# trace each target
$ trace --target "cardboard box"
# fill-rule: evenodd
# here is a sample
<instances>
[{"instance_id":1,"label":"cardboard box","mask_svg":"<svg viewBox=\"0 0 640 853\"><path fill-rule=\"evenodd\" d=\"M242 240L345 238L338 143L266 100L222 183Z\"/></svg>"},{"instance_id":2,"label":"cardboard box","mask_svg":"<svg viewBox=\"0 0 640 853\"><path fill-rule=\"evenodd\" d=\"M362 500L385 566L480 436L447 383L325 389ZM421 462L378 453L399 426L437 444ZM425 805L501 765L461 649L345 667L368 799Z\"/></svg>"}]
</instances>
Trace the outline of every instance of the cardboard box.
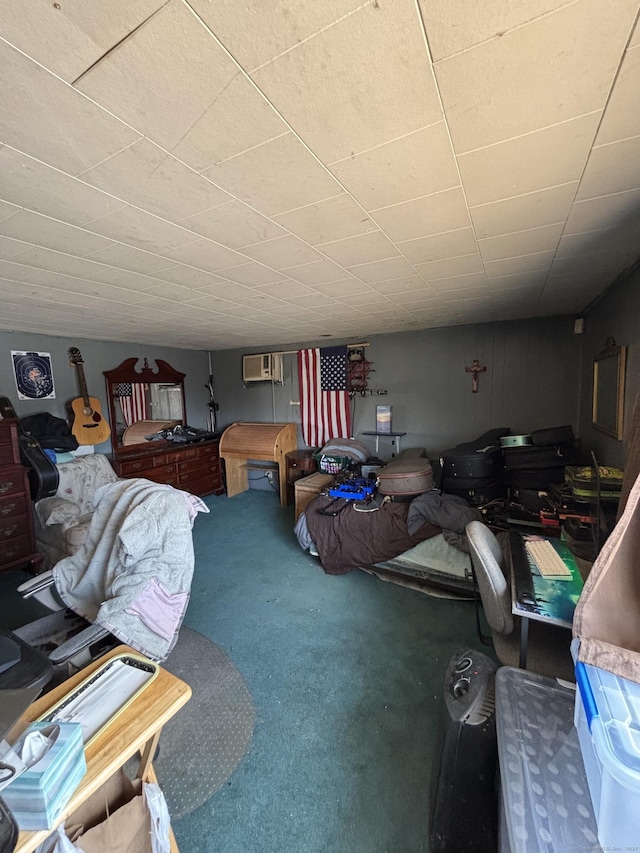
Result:
<instances>
[{"instance_id":1,"label":"cardboard box","mask_svg":"<svg viewBox=\"0 0 640 853\"><path fill-rule=\"evenodd\" d=\"M71 798L86 772L86 766L82 735L82 726L78 723L53 723L43 721L32 723L13 748L21 758L30 735L38 732L50 739L51 743L46 753L2 790L2 797L14 816L21 830L39 830L51 828Z\"/></svg>"}]
</instances>

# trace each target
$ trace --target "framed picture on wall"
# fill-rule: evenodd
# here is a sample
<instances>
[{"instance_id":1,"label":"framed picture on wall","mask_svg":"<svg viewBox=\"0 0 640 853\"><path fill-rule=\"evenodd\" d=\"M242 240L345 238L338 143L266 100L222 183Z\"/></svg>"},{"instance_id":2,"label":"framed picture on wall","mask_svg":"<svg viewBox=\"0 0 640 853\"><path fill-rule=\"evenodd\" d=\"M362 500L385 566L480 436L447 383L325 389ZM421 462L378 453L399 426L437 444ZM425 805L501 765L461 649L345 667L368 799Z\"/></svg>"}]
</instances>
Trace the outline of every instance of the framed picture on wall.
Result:
<instances>
[{"instance_id":1,"label":"framed picture on wall","mask_svg":"<svg viewBox=\"0 0 640 853\"><path fill-rule=\"evenodd\" d=\"M11 355L18 398L20 400L43 399L55 399L55 390L50 353L42 352L12 351Z\"/></svg>"},{"instance_id":2,"label":"framed picture on wall","mask_svg":"<svg viewBox=\"0 0 640 853\"><path fill-rule=\"evenodd\" d=\"M390 433L392 428L391 421L391 405L376 405L376 432L381 433Z\"/></svg>"}]
</instances>

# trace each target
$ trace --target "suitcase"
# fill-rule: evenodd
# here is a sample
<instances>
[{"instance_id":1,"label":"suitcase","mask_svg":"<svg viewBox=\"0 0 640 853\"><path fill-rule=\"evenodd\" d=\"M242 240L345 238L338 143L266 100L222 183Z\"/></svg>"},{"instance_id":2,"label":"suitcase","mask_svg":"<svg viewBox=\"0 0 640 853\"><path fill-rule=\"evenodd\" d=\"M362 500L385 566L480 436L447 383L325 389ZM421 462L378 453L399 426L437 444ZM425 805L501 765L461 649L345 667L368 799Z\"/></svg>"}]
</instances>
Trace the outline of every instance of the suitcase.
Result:
<instances>
[{"instance_id":1,"label":"suitcase","mask_svg":"<svg viewBox=\"0 0 640 853\"><path fill-rule=\"evenodd\" d=\"M379 470L377 474L377 487L380 494L387 496L414 496L432 490L434 483L433 472L429 459L417 457L413 458L397 458Z\"/></svg>"},{"instance_id":2,"label":"suitcase","mask_svg":"<svg viewBox=\"0 0 640 853\"><path fill-rule=\"evenodd\" d=\"M511 488L509 496L512 503L517 504L532 512L538 512L541 510L550 508L551 504L549 496L546 491L537 489L517 488Z\"/></svg>"},{"instance_id":3,"label":"suitcase","mask_svg":"<svg viewBox=\"0 0 640 853\"><path fill-rule=\"evenodd\" d=\"M497 479L501 474L503 463L503 456L501 447L490 446L479 450L472 450L468 448L455 448L442 454L441 460L442 474L443 481L449 481L462 478L466 480L473 478L482 478L486 480Z\"/></svg>"},{"instance_id":4,"label":"suitcase","mask_svg":"<svg viewBox=\"0 0 640 853\"><path fill-rule=\"evenodd\" d=\"M442 489L443 493L454 495L464 498L469 503L474 506L480 506L495 500L506 497L506 487L502 481L498 480L486 484L474 486L473 488L465 488L455 485L444 487Z\"/></svg>"},{"instance_id":5,"label":"suitcase","mask_svg":"<svg viewBox=\"0 0 640 853\"><path fill-rule=\"evenodd\" d=\"M441 479L441 486L444 491L448 488L469 489L475 489L494 484L497 481L502 481L502 471L499 478L494 475L489 477L446 477Z\"/></svg>"},{"instance_id":6,"label":"suitcase","mask_svg":"<svg viewBox=\"0 0 640 853\"><path fill-rule=\"evenodd\" d=\"M536 430L531 433L531 443L536 446L547 446L559 444L568 444L574 442L575 438L571 424L562 426Z\"/></svg>"},{"instance_id":7,"label":"suitcase","mask_svg":"<svg viewBox=\"0 0 640 853\"><path fill-rule=\"evenodd\" d=\"M574 443L568 443L560 445L544 446L528 446L504 448L504 463L507 470L529 470L548 469L556 467L562 468L568 465L575 465L578 461L578 453Z\"/></svg>"},{"instance_id":8,"label":"suitcase","mask_svg":"<svg viewBox=\"0 0 640 853\"><path fill-rule=\"evenodd\" d=\"M578 467L568 466L565 470L565 478L574 496L581 498L597 499L599 493L600 500L617 500L620 496L624 471L620 469L604 466L599 466L600 480L599 484L595 470L590 466Z\"/></svg>"},{"instance_id":9,"label":"suitcase","mask_svg":"<svg viewBox=\"0 0 640 853\"><path fill-rule=\"evenodd\" d=\"M537 490L545 489L552 485L557 485L564 482L564 467L557 467L556 468L529 470L508 470L505 475L505 482L509 487L522 489Z\"/></svg>"}]
</instances>

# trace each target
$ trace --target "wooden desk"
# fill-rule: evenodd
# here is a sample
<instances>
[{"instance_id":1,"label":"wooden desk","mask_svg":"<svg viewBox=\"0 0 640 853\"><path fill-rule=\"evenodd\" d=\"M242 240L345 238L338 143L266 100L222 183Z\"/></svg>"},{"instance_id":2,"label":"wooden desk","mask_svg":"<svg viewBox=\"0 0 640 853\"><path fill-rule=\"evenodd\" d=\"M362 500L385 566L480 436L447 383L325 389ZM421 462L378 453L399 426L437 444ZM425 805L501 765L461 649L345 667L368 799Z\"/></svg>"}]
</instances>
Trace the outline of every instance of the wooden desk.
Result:
<instances>
[{"instance_id":1,"label":"wooden desk","mask_svg":"<svg viewBox=\"0 0 640 853\"><path fill-rule=\"evenodd\" d=\"M519 600L519 574L514 569L513 540L511 540L512 572L512 614L521 618L520 625L520 650L519 667L525 670L528 647L528 629L530 620L537 621L568 628L572 627L573 614L583 587L583 580L577 564L566 543L557 539L551 539L555 544L572 575L571 580L560 580L543 577L522 547L523 552L530 570L536 604L527 604Z\"/></svg>"},{"instance_id":2,"label":"wooden desk","mask_svg":"<svg viewBox=\"0 0 640 853\"><path fill-rule=\"evenodd\" d=\"M141 756L137 777L149 782L156 782L152 761L163 726L191 697L191 687L161 667L158 675L142 692L85 750L87 773L55 825L63 824L68 816L96 791L119 769L139 751ZM32 704L10 733L9 739L12 744L24 729L106 661L119 654L139 654L123 644L105 655ZM52 830L21 831L14 853L32 853L41 842L45 840ZM176 842L171 831L171 852L178 853Z\"/></svg>"}]
</instances>

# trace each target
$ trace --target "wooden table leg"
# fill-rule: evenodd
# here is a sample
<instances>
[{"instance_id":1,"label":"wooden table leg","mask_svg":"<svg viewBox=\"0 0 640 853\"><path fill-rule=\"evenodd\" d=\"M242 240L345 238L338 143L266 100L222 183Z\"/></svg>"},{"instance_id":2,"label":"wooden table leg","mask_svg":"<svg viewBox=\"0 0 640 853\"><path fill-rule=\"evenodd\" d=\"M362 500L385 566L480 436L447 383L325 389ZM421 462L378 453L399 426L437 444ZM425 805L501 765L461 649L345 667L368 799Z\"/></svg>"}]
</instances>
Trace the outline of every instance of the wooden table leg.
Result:
<instances>
[{"instance_id":1,"label":"wooden table leg","mask_svg":"<svg viewBox=\"0 0 640 853\"><path fill-rule=\"evenodd\" d=\"M161 732L161 728L147 741L141 753L141 757L137 773L137 777L145 781L149 781L149 772L158 744Z\"/></svg>"}]
</instances>

